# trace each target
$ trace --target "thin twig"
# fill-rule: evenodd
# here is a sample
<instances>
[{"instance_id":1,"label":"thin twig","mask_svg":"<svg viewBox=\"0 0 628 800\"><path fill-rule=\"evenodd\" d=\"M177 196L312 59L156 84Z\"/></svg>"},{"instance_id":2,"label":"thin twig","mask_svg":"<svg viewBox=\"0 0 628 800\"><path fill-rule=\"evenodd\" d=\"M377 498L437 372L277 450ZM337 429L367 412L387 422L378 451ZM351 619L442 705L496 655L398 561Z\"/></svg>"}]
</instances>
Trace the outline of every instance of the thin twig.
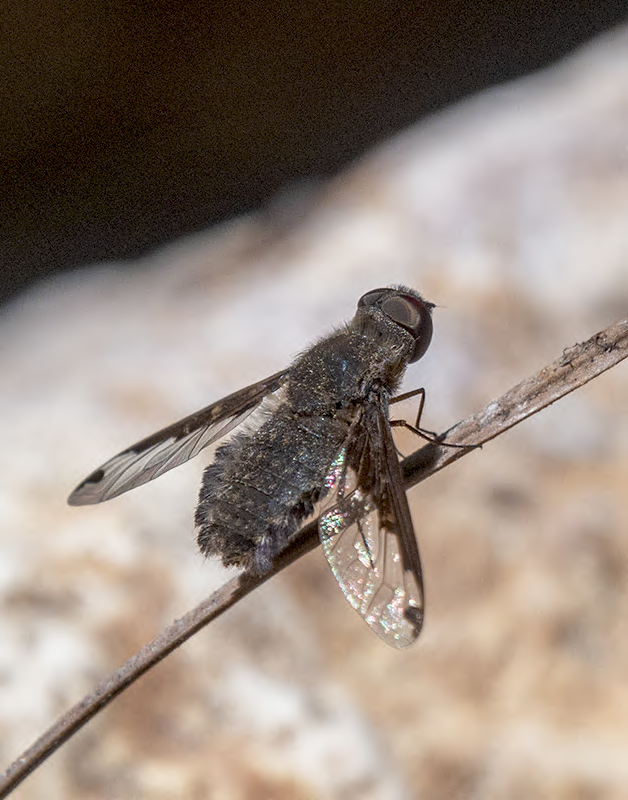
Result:
<instances>
[{"instance_id":1,"label":"thin twig","mask_svg":"<svg viewBox=\"0 0 628 800\"><path fill-rule=\"evenodd\" d=\"M402 465L406 488L413 486L470 452L473 446L480 446L596 377L628 356L628 319L607 328L584 342L566 350L560 358L489 404L481 411L454 426L442 438L449 442L466 445L470 448L453 448L437 444L428 444L403 460ZM319 544L316 520L306 526L286 550L277 558L271 571L262 577L246 573L231 580L186 615L169 626L149 644L144 647L60 718L0 776L0 800L8 795L31 772L103 708L146 672L206 625L259 586Z\"/></svg>"}]
</instances>

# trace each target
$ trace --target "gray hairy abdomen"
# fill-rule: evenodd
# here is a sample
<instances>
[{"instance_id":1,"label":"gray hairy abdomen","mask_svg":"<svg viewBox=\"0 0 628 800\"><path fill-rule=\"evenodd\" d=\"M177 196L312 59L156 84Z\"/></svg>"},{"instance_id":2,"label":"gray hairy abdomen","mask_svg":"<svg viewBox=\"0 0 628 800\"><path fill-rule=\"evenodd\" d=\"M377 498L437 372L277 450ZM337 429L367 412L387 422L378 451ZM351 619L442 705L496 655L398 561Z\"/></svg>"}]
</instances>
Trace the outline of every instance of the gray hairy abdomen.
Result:
<instances>
[{"instance_id":1,"label":"gray hairy abdomen","mask_svg":"<svg viewBox=\"0 0 628 800\"><path fill-rule=\"evenodd\" d=\"M205 555L220 555L225 566L242 566L263 573L270 569L274 556L284 548L304 520L313 510L329 467L341 447L348 432L348 422L328 416L295 416L287 405L282 405L255 431L236 435L232 441L217 450L214 462L205 470L195 520L198 529L198 545Z\"/></svg>"}]
</instances>

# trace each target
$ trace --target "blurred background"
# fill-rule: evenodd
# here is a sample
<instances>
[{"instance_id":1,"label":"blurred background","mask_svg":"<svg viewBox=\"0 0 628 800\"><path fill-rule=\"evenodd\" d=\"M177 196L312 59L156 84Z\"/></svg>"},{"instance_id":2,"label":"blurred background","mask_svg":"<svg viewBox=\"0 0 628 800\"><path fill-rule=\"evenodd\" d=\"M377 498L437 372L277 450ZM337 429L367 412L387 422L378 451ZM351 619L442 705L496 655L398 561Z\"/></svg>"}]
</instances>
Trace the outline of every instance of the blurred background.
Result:
<instances>
[{"instance_id":1,"label":"blurred background","mask_svg":"<svg viewBox=\"0 0 628 800\"><path fill-rule=\"evenodd\" d=\"M167 2L101 3L56 1L42 4L9 3L0 12L3 46L0 51L0 300L46 274L109 259L131 259L177 237L281 199L284 193L306 193L313 183L334 174L378 142L424 116L477 91L544 67L628 16L626 4L617 0L559 3L550 0L455 3L362 2L328 3L174 3Z\"/></svg>"},{"instance_id":2,"label":"blurred background","mask_svg":"<svg viewBox=\"0 0 628 800\"><path fill-rule=\"evenodd\" d=\"M208 7L177 5L11 5L3 13L1 238L3 294L0 327L0 763L7 764L94 684L230 576L196 552L192 517L206 455L102 507L68 508L64 501L75 484L111 455L162 426L282 367L309 342L352 316L358 296L372 288L402 281L436 302L434 341L425 357L409 370L404 388L426 387L425 427L444 430L628 312L628 31L624 4L479 4ZM14 794L24 800L308 799L623 798L628 794L628 538L628 372L625 363L408 493L427 579L425 630L414 647L398 653L379 641L343 598L319 550L304 558L202 632L99 715Z\"/></svg>"}]
</instances>

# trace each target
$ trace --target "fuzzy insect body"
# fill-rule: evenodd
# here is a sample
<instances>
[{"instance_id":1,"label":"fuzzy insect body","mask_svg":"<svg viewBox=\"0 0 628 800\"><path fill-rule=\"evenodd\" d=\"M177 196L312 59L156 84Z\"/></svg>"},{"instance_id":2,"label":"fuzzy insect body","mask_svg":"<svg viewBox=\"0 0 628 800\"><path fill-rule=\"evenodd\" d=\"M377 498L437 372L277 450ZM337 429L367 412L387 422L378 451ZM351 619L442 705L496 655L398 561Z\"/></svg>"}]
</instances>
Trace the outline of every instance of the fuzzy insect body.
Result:
<instances>
[{"instance_id":1,"label":"fuzzy insect body","mask_svg":"<svg viewBox=\"0 0 628 800\"><path fill-rule=\"evenodd\" d=\"M289 368L231 395L141 441L111 459L82 482L68 499L72 505L101 502L154 478L190 458L233 429L258 408L257 426L239 432L217 449L214 461L205 470L195 517L200 548L204 554L219 556L224 563L264 573L271 568L274 557L290 543L305 519L316 510L320 511L319 527L324 553L345 596L378 635L393 646L402 647L416 640L423 621L423 591L420 561L388 415L389 405L408 364L421 358L432 336L431 304L407 286L372 290L361 298L353 320L300 354Z\"/></svg>"},{"instance_id":2,"label":"fuzzy insect body","mask_svg":"<svg viewBox=\"0 0 628 800\"><path fill-rule=\"evenodd\" d=\"M326 337L294 362L290 369L282 399L278 401L265 422L255 431L236 434L233 440L218 449L214 462L205 469L195 520L198 530L198 543L203 554L220 556L225 566L241 566L263 574L271 568L274 556L286 546L307 517L311 515L324 490L324 478L348 435L356 407L361 405L371 392L377 391L386 398L393 392L406 365L399 355L407 349L406 337L397 335L394 329L374 344L371 329L363 333L357 325L355 330L348 328Z\"/></svg>"}]
</instances>

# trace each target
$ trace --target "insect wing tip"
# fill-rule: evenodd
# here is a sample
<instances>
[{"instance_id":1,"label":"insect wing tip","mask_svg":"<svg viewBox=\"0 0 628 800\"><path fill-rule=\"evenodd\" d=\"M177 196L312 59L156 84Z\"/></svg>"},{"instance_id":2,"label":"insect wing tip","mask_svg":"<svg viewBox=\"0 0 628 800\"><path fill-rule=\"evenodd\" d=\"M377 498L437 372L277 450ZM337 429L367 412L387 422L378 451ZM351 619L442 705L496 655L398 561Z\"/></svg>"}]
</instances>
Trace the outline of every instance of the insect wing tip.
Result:
<instances>
[{"instance_id":1,"label":"insect wing tip","mask_svg":"<svg viewBox=\"0 0 628 800\"><path fill-rule=\"evenodd\" d=\"M72 491L67 500L68 505L73 506L80 506L98 503L102 499L102 493L100 488L105 474L100 468L85 479Z\"/></svg>"}]
</instances>

